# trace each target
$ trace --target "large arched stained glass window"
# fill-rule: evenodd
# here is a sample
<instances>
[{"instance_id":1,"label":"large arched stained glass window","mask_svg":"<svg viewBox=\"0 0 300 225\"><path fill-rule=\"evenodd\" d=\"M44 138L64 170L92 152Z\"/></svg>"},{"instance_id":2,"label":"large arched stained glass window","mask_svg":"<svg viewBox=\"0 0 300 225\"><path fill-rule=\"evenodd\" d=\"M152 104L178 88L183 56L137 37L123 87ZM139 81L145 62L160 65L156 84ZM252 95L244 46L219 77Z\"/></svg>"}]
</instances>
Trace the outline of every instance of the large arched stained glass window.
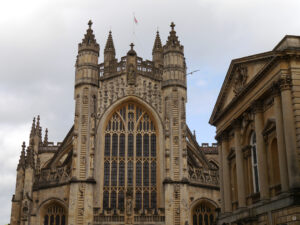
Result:
<instances>
[{"instance_id":1,"label":"large arched stained glass window","mask_svg":"<svg viewBox=\"0 0 300 225\"><path fill-rule=\"evenodd\" d=\"M132 189L136 209L157 208L157 184L156 180L157 176L157 164L156 160L157 154L157 137L155 124L150 115L141 107L133 103L128 103L118 108L112 115L108 121L106 126L104 140L104 181L103 204L103 209L123 209L125 206L126 196L125 194L128 188Z\"/></svg>"}]
</instances>

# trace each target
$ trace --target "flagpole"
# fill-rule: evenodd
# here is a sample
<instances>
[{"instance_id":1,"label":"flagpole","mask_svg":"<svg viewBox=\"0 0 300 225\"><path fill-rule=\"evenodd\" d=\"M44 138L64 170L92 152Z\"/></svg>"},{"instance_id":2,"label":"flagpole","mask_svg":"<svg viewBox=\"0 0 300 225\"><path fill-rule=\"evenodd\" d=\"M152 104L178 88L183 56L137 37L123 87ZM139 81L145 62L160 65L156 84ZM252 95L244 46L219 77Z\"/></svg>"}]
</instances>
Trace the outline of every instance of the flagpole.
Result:
<instances>
[{"instance_id":1,"label":"flagpole","mask_svg":"<svg viewBox=\"0 0 300 225\"><path fill-rule=\"evenodd\" d=\"M134 18L135 20L135 14L133 11L132 25L132 43L134 43L134 32L135 34L134 28L135 24L133 23L135 23Z\"/></svg>"}]
</instances>

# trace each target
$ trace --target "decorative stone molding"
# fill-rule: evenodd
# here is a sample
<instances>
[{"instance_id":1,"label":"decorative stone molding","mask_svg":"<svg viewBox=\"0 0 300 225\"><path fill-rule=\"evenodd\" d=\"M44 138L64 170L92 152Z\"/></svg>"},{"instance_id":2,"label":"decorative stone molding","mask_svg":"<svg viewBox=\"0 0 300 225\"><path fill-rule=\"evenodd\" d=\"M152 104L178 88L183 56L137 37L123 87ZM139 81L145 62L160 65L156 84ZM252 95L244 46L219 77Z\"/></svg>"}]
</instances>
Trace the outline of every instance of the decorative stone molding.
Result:
<instances>
[{"instance_id":1,"label":"decorative stone molding","mask_svg":"<svg viewBox=\"0 0 300 225\"><path fill-rule=\"evenodd\" d=\"M245 86L248 76L247 71L247 67L240 65L238 65L235 71L233 86L235 95L237 95L242 91Z\"/></svg>"},{"instance_id":2,"label":"decorative stone molding","mask_svg":"<svg viewBox=\"0 0 300 225\"><path fill-rule=\"evenodd\" d=\"M280 89L281 91L291 89L292 85L292 80L290 75L283 75L279 80Z\"/></svg>"}]
</instances>

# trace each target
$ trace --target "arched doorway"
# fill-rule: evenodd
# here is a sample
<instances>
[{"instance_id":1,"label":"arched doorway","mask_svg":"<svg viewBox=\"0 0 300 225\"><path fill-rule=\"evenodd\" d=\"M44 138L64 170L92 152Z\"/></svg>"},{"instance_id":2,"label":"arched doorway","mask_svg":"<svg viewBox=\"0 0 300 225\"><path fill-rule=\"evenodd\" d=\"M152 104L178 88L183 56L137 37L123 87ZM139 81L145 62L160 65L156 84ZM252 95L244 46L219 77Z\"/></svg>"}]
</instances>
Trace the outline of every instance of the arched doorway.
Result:
<instances>
[{"instance_id":1,"label":"arched doorway","mask_svg":"<svg viewBox=\"0 0 300 225\"><path fill-rule=\"evenodd\" d=\"M61 204L54 202L45 206L42 212L42 225L67 225L67 213L65 209Z\"/></svg>"},{"instance_id":2,"label":"arched doorway","mask_svg":"<svg viewBox=\"0 0 300 225\"><path fill-rule=\"evenodd\" d=\"M192 224L195 225L214 225L216 220L216 213L215 211L216 207L210 202L206 200L203 200L197 204L194 208L192 212Z\"/></svg>"}]
</instances>

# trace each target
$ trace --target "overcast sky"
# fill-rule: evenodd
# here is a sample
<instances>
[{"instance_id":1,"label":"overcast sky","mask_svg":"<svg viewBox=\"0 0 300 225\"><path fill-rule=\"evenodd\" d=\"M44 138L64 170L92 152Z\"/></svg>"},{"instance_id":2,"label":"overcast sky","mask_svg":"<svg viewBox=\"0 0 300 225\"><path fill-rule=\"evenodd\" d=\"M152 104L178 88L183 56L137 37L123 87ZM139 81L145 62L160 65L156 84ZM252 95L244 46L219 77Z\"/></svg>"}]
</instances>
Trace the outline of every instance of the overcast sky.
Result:
<instances>
[{"instance_id":1,"label":"overcast sky","mask_svg":"<svg viewBox=\"0 0 300 225\"><path fill-rule=\"evenodd\" d=\"M70 0L66 1L58 0L45 1L41 0L10 0L1 2L0 9L0 192L0 224L8 223L10 219L11 200L15 185L15 173L23 140L27 143L33 116L41 115L41 124L44 128L48 127L50 141L62 141L73 122L74 110L73 90L74 86L74 67L77 51L77 45L81 40L87 28L87 21L92 18L94 32L101 49L100 61L103 61L103 51L108 32L111 28L118 58L126 54L132 41L139 56L150 60L156 29L160 31L162 42L165 43L170 29L170 22L174 21L179 39L184 46L188 72L198 69L201 71L188 77L188 89L187 122L191 130L196 130L198 142L214 142L215 129L207 124L228 67L232 59L271 50L286 34L300 34L300 0L218 0L155 0L151 1L137 0L94 0ZM133 11L139 24L135 26L135 37L133 37Z\"/></svg>"}]
</instances>

